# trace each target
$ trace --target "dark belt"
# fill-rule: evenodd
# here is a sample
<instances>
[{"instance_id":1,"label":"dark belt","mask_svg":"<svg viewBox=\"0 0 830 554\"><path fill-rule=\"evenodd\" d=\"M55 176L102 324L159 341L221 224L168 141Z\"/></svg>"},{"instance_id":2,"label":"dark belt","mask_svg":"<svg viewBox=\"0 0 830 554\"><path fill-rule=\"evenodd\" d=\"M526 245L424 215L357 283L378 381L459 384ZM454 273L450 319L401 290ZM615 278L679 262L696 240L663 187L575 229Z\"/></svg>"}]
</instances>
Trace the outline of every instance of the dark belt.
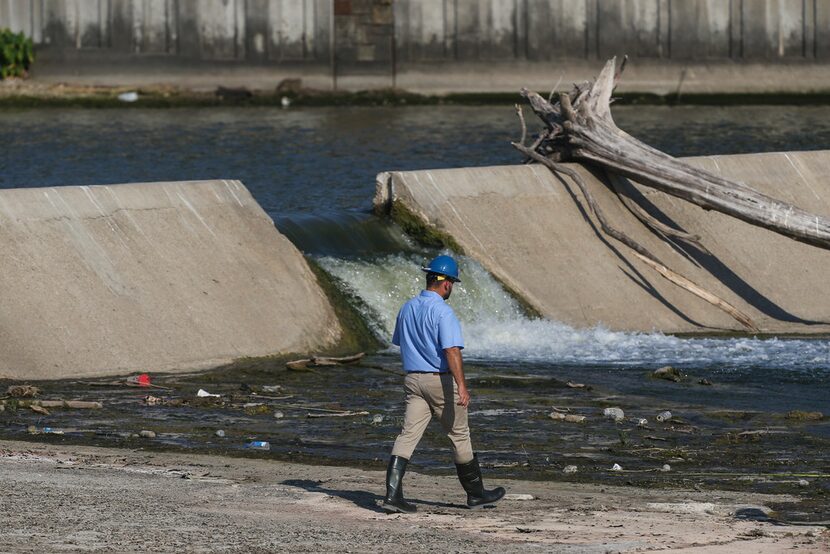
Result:
<instances>
[{"instance_id":1,"label":"dark belt","mask_svg":"<svg viewBox=\"0 0 830 554\"><path fill-rule=\"evenodd\" d=\"M405 373L410 374L425 374L442 375L450 373L448 372L443 372L423 371L408 371Z\"/></svg>"}]
</instances>

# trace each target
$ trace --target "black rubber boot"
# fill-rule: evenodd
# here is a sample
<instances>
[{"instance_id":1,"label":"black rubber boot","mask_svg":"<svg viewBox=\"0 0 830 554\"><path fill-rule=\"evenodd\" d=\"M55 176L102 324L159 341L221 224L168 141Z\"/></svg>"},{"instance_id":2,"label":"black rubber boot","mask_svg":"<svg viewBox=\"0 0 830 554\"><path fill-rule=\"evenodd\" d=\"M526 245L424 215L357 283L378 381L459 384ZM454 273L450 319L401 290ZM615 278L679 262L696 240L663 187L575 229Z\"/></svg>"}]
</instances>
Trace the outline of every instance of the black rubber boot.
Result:
<instances>
[{"instance_id":1,"label":"black rubber boot","mask_svg":"<svg viewBox=\"0 0 830 554\"><path fill-rule=\"evenodd\" d=\"M468 507L473 508L481 507L486 505L493 504L502 498L506 492L503 487L497 487L491 490L485 490L477 455L474 456L473 460L464 464L456 464L459 480L467 494L467 503Z\"/></svg>"},{"instance_id":2,"label":"black rubber boot","mask_svg":"<svg viewBox=\"0 0 830 554\"><path fill-rule=\"evenodd\" d=\"M387 488L386 496L382 505L383 509L389 513L415 513L417 510L416 506L407 502L403 497L402 480L405 473L408 459L397 456L392 456L389 461L387 469Z\"/></svg>"}]
</instances>

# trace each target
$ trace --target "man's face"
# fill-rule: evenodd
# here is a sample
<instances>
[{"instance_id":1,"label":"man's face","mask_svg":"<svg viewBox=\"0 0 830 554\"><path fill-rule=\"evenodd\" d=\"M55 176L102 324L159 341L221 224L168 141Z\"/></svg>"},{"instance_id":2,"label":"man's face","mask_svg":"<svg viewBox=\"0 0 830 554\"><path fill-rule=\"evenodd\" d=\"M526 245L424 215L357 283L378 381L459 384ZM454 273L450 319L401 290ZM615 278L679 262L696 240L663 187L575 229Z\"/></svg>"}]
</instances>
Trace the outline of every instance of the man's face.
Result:
<instances>
[{"instance_id":1,"label":"man's face","mask_svg":"<svg viewBox=\"0 0 830 554\"><path fill-rule=\"evenodd\" d=\"M453 286L453 282L448 279L442 282L442 291L441 295L444 300L448 300L451 294Z\"/></svg>"}]
</instances>

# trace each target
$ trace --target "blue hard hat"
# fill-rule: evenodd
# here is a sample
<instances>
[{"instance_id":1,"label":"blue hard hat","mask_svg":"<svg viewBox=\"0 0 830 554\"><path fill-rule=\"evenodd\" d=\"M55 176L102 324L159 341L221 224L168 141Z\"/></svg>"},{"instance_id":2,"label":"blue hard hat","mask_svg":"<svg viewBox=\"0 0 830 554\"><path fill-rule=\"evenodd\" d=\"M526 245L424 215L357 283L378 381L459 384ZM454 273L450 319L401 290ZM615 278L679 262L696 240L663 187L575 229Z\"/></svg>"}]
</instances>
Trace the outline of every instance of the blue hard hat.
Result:
<instances>
[{"instance_id":1,"label":"blue hard hat","mask_svg":"<svg viewBox=\"0 0 830 554\"><path fill-rule=\"evenodd\" d=\"M453 281L460 282L458 265L452 257L445 255L439 255L431 261L427 267L421 267L422 271L436 274L448 277Z\"/></svg>"}]
</instances>

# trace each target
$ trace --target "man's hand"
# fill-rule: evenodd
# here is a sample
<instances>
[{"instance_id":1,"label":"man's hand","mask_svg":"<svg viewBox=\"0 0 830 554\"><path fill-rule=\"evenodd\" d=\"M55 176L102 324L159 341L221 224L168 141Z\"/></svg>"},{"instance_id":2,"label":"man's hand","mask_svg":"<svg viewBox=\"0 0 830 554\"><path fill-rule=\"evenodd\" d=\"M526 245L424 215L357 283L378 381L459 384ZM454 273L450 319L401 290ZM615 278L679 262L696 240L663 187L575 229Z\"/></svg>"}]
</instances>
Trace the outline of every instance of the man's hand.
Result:
<instances>
[{"instance_id":1,"label":"man's hand","mask_svg":"<svg viewBox=\"0 0 830 554\"><path fill-rule=\"evenodd\" d=\"M470 400L470 396L467 389L463 369L463 361L460 348L455 347L444 349L447 360L449 371L453 376L457 385L459 398L457 403L459 406L468 407Z\"/></svg>"},{"instance_id":2,"label":"man's hand","mask_svg":"<svg viewBox=\"0 0 830 554\"><path fill-rule=\"evenodd\" d=\"M464 387L459 387L458 391L459 399L457 405L467 408L469 404L470 400L470 396L468 390Z\"/></svg>"}]
</instances>

